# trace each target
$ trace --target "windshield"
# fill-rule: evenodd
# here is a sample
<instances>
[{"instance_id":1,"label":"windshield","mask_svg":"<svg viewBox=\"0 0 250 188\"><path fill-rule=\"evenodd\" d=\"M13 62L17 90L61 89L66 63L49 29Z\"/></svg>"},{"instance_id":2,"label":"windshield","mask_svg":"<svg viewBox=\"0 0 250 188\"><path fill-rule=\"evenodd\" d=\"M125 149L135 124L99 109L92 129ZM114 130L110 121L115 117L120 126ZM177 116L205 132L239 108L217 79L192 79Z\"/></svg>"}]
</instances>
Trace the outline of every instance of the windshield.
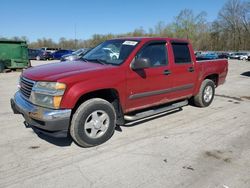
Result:
<instances>
[{"instance_id":1,"label":"windshield","mask_svg":"<svg viewBox=\"0 0 250 188\"><path fill-rule=\"evenodd\" d=\"M126 40L122 39L119 39L115 40L109 40L102 43L83 56L83 59L90 61L100 61L104 63L104 64L108 64L119 65L123 63L129 55L134 49L139 42L140 41Z\"/></svg>"}]
</instances>

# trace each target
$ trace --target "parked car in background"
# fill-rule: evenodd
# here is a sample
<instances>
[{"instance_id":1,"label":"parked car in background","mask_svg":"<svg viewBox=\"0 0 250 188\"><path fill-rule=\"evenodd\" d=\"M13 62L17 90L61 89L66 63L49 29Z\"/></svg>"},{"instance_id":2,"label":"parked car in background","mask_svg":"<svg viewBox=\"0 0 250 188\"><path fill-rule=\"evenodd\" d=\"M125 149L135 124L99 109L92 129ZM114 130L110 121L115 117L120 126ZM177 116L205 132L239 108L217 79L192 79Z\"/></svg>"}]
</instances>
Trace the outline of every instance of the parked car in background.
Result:
<instances>
[{"instance_id":1,"label":"parked car in background","mask_svg":"<svg viewBox=\"0 0 250 188\"><path fill-rule=\"evenodd\" d=\"M86 48L83 48L79 49L75 51L70 54L63 55L61 58L61 61L73 61L78 60L86 54L90 49Z\"/></svg>"},{"instance_id":2,"label":"parked car in background","mask_svg":"<svg viewBox=\"0 0 250 188\"><path fill-rule=\"evenodd\" d=\"M231 59L235 59L242 60L247 60L248 56L248 53L244 52L238 52L234 53L228 57Z\"/></svg>"},{"instance_id":3,"label":"parked car in background","mask_svg":"<svg viewBox=\"0 0 250 188\"><path fill-rule=\"evenodd\" d=\"M40 60L49 60L53 59L52 55L53 54L47 51L40 50L40 51L37 55L35 59L39 61Z\"/></svg>"},{"instance_id":4,"label":"parked car in background","mask_svg":"<svg viewBox=\"0 0 250 188\"><path fill-rule=\"evenodd\" d=\"M217 54L219 59L228 59L229 57L229 53L223 52L218 52Z\"/></svg>"},{"instance_id":5,"label":"parked car in background","mask_svg":"<svg viewBox=\"0 0 250 188\"><path fill-rule=\"evenodd\" d=\"M239 60L244 60L244 61L248 59L248 57L249 53L241 53L240 58L239 56Z\"/></svg>"},{"instance_id":6,"label":"parked car in background","mask_svg":"<svg viewBox=\"0 0 250 188\"><path fill-rule=\"evenodd\" d=\"M198 61L201 60L206 60L219 59L219 57L217 53L209 52L207 53L205 53L197 55L196 58Z\"/></svg>"},{"instance_id":7,"label":"parked car in background","mask_svg":"<svg viewBox=\"0 0 250 188\"><path fill-rule=\"evenodd\" d=\"M37 49L28 49L28 54L29 60L35 60L37 57L42 51L43 50Z\"/></svg>"},{"instance_id":8,"label":"parked car in background","mask_svg":"<svg viewBox=\"0 0 250 188\"><path fill-rule=\"evenodd\" d=\"M62 48L54 48L42 47L41 49L42 51L46 51L52 53L53 53L61 49Z\"/></svg>"},{"instance_id":9,"label":"parked car in background","mask_svg":"<svg viewBox=\"0 0 250 188\"><path fill-rule=\"evenodd\" d=\"M98 51L98 53L95 53L94 57L92 58L99 59L105 56L107 58L105 59L116 60L119 58L119 53L115 51L117 50L114 46L114 49L110 47L105 47Z\"/></svg>"},{"instance_id":10,"label":"parked car in background","mask_svg":"<svg viewBox=\"0 0 250 188\"><path fill-rule=\"evenodd\" d=\"M207 57L209 59L218 59L219 57L217 53L208 53L204 56Z\"/></svg>"},{"instance_id":11,"label":"parked car in background","mask_svg":"<svg viewBox=\"0 0 250 188\"><path fill-rule=\"evenodd\" d=\"M196 51L194 52L195 56L201 55L203 53L200 51Z\"/></svg>"},{"instance_id":12,"label":"parked car in background","mask_svg":"<svg viewBox=\"0 0 250 188\"><path fill-rule=\"evenodd\" d=\"M110 48L103 48L104 52L108 54L109 55L111 59L115 60L119 58L119 53L116 52Z\"/></svg>"},{"instance_id":13,"label":"parked car in background","mask_svg":"<svg viewBox=\"0 0 250 188\"><path fill-rule=\"evenodd\" d=\"M229 59L238 59L239 57L238 53L231 53L229 57Z\"/></svg>"},{"instance_id":14,"label":"parked car in background","mask_svg":"<svg viewBox=\"0 0 250 188\"><path fill-rule=\"evenodd\" d=\"M63 55L72 54L73 50L59 50L57 51L52 54L54 60L55 59L60 60L61 59Z\"/></svg>"},{"instance_id":15,"label":"parked car in background","mask_svg":"<svg viewBox=\"0 0 250 188\"><path fill-rule=\"evenodd\" d=\"M248 58L247 60L250 61L250 55L249 53Z\"/></svg>"}]
</instances>

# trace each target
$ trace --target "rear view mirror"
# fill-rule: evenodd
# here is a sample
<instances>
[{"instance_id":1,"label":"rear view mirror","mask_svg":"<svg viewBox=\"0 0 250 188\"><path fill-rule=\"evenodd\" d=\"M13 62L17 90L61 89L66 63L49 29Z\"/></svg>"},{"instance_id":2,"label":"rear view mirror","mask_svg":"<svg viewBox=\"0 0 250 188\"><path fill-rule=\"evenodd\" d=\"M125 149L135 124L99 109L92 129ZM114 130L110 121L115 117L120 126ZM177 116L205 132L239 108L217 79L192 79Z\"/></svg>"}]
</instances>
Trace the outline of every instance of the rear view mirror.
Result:
<instances>
[{"instance_id":1,"label":"rear view mirror","mask_svg":"<svg viewBox=\"0 0 250 188\"><path fill-rule=\"evenodd\" d=\"M148 68L151 66L150 60L147 58L141 58L134 60L131 64L131 69L134 70L138 70Z\"/></svg>"}]
</instances>

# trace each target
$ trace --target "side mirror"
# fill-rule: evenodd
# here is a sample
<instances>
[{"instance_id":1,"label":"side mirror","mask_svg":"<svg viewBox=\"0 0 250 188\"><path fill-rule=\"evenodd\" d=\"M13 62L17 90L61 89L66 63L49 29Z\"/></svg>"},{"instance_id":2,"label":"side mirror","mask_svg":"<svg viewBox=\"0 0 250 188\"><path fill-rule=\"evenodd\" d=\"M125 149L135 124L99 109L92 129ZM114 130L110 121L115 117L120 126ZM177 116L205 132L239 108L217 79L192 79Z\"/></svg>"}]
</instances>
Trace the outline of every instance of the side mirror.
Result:
<instances>
[{"instance_id":1,"label":"side mirror","mask_svg":"<svg viewBox=\"0 0 250 188\"><path fill-rule=\"evenodd\" d=\"M151 67L151 64L149 59L147 58L141 58L134 60L131 64L131 69L134 70L139 70Z\"/></svg>"}]
</instances>

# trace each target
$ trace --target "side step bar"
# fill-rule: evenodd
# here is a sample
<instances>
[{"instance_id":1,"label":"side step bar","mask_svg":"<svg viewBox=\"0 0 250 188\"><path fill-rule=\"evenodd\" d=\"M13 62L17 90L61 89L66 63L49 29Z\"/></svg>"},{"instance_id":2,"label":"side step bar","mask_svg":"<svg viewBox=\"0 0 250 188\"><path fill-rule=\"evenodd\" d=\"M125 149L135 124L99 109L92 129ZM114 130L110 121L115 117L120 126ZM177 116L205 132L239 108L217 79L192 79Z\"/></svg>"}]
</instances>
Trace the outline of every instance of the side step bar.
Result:
<instances>
[{"instance_id":1,"label":"side step bar","mask_svg":"<svg viewBox=\"0 0 250 188\"><path fill-rule=\"evenodd\" d=\"M126 115L125 114L124 119L128 121L133 121L144 118L146 117L155 115L161 113L175 109L185 106L188 104L188 100L184 100L186 101L177 102L179 103L174 103L171 105L163 107L156 109L154 109L138 113L139 114L131 115L132 116L128 115Z\"/></svg>"}]
</instances>

